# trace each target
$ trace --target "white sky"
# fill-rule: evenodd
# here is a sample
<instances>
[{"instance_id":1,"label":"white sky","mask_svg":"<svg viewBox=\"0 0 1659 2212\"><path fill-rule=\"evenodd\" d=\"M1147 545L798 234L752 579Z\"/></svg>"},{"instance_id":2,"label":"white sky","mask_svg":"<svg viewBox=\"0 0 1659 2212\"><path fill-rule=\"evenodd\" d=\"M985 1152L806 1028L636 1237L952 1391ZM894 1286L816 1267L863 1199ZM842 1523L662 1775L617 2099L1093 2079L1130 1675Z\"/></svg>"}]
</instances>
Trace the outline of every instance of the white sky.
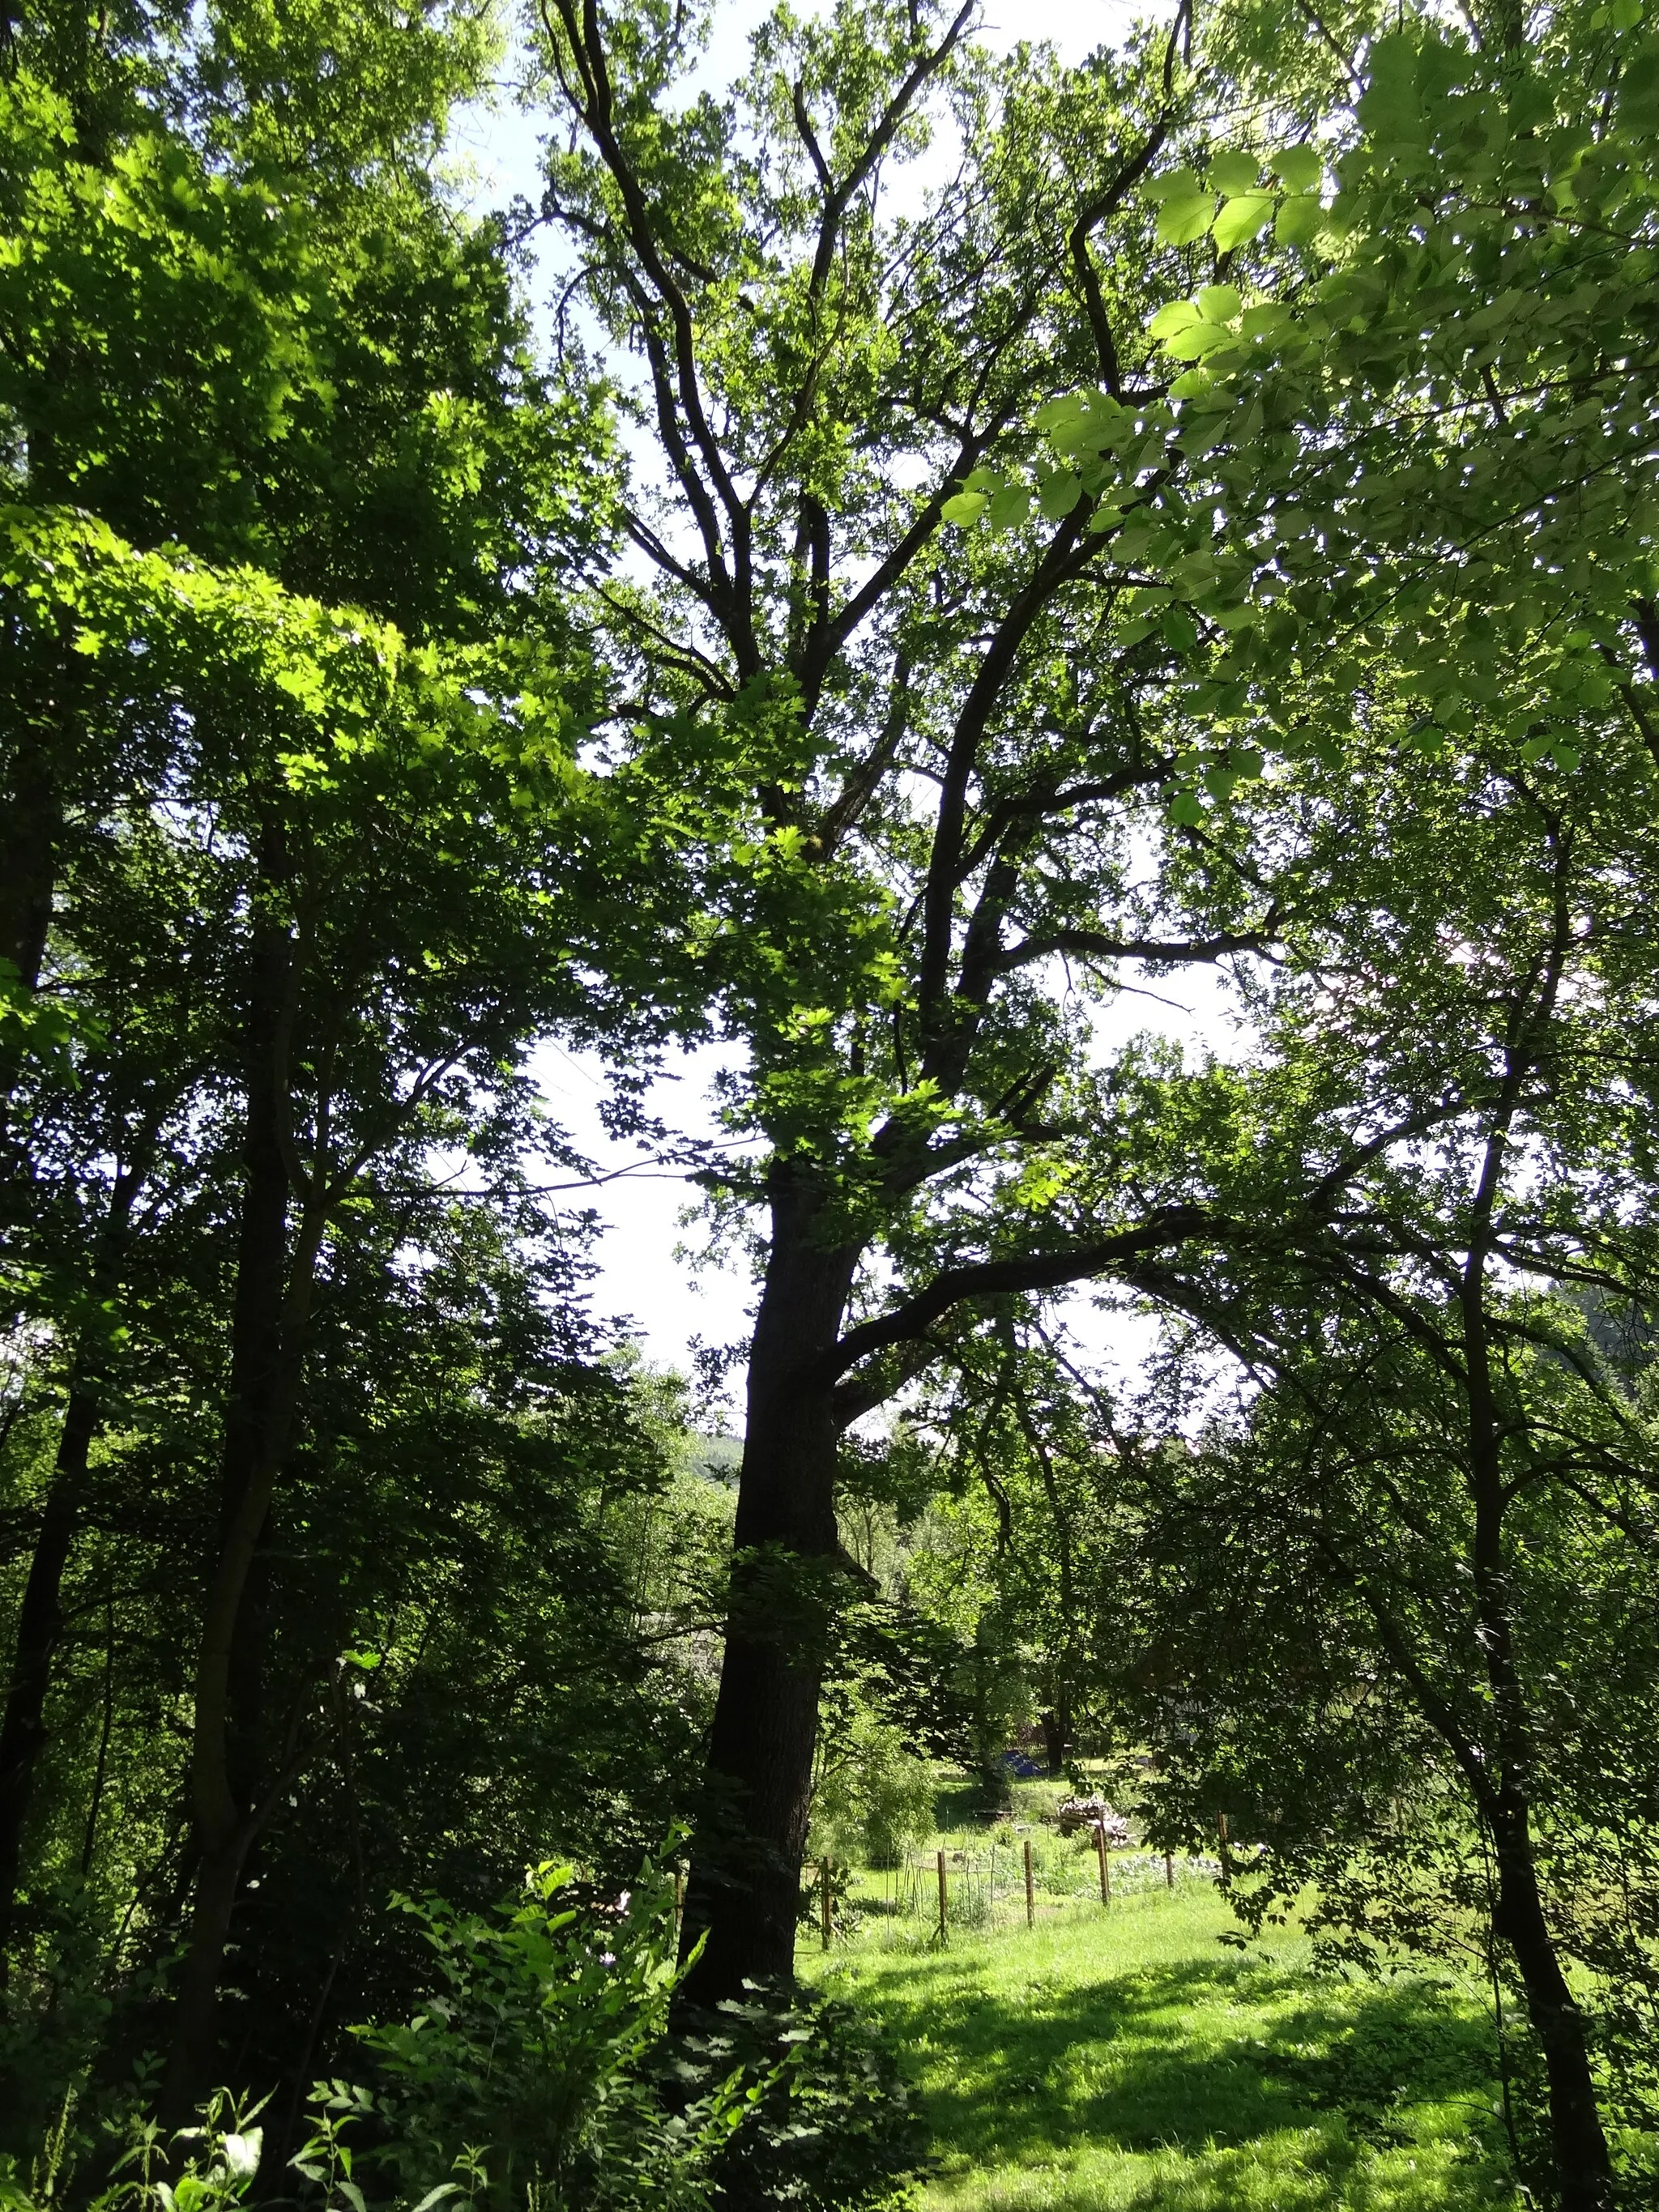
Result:
<instances>
[{"instance_id":1,"label":"white sky","mask_svg":"<svg viewBox=\"0 0 1659 2212\"><path fill-rule=\"evenodd\" d=\"M699 1226L681 1220L697 1194L681 1179L653 1170L635 1148L617 1146L605 1135L597 1115L605 1082L598 1060L547 1045L533 1064L550 1111L601 1168L630 1172L592 1191L590 1200L605 1224L593 1305L599 1314L629 1317L632 1332L653 1363L684 1369L694 1338L717 1346L747 1337L754 1291L745 1266L696 1267L692 1261L705 1240ZM1178 1040L1192 1052L1226 1049L1232 1035L1223 1012L1225 983L1207 970L1157 983L1158 998L1127 992L1102 1013L1097 1032L1104 1050L1143 1030ZM1135 15L1167 9L1105 0L988 0L981 36L999 51L1022 40L1052 43L1062 60L1073 64L1122 33ZM498 204L517 193L536 201L540 184L535 121L506 105L493 110L474 109L464 119L453 143L477 169L476 204ZM653 1113L687 1134L714 1133L707 1087L721 1056L712 1051L686 1055L648 1101ZM711 86L723 85L746 67L748 35L767 10L755 0L726 0L718 7L701 76ZM1132 1363L1150 1333L1124 1318L1095 1315L1086 1290L1073 1296L1068 1318L1094 1358L1105 1369Z\"/></svg>"}]
</instances>

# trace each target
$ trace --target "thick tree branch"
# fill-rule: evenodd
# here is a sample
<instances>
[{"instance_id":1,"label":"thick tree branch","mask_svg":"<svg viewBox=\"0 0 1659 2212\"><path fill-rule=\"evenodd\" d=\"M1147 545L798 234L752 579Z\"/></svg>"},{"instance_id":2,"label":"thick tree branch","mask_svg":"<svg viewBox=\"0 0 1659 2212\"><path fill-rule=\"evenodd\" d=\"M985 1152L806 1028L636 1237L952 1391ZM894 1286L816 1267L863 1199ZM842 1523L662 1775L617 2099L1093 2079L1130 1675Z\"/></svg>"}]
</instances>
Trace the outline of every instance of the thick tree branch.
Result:
<instances>
[{"instance_id":1,"label":"thick tree branch","mask_svg":"<svg viewBox=\"0 0 1659 2212\"><path fill-rule=\"evenodd\" d=\"M854 1328L842 1337L833 1355L833 1373L837 1376L874 1352L917 1339L952 1307L969 1300L1010 1293L1051 1289L1120 1271L1143 1255L1179 1243L1216 1223L1209 1211L1194 1204L1161 1208L1140 1226L1086 1244L945 1269L924 1289L890 1312Z\"/></svg>"}]
</instances>

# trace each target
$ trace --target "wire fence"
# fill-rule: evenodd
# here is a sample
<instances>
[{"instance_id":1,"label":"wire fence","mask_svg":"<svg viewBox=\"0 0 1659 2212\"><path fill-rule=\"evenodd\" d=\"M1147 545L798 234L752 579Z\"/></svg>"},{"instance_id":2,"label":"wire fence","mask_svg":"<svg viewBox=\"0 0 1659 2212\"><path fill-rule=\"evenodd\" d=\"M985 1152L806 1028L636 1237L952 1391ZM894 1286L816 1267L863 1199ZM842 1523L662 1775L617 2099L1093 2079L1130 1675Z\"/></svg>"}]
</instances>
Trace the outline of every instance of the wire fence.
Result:
<instances>
[{"instance_id":1,"label":"wire fence","mask_svg":"<svg viewBox=\"0 0 1659 2212\"><path fill-rule=\"evenodd\" d=\"M1195 1880L1213 1882L1222 1871L1217 1858L1194 1853L1164 1854L1141 1849L1103 1850L1097 1842L1079 1846L1045 1836L1037 1842L1015 1836L1012 1841L913 1853L895 1866L863 1875L854 1885L832 1875L823 1884L823 1928L826 1942L853 1933L882 1936L905 1948L948 1940L951 1930L989 1933L1024 1928L1081 1909L1109 1910L1113 1904L1150 1893L1170 1891Z\"/></svg>"}]
</instances>

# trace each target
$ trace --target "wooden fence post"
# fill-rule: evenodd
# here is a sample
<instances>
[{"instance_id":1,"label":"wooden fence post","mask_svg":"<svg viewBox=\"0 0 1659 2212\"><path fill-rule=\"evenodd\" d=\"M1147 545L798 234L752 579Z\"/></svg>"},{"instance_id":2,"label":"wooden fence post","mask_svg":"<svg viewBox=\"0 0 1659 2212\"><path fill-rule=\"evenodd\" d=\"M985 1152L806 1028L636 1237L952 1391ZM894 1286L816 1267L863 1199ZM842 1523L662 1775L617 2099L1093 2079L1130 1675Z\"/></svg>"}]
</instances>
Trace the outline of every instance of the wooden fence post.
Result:
<instances>
[{"instance_id":1,"label":"wooden fence post","mask_svg":"<svg viewBox=\"0 0 1659 2212\"><path fill-rule=\"evenodd\" d=\"M1109 1907L1111 1902L1109 1857L1105 1828L1103 1822L1097 1826L1096 1830L1103 1907Z\"/></svg>"},{"instance_id":2,"label":"wooden fence post","mask_svg":"<svg viewBox=\"0 0 1659 2212\"><path fill-rule=\"evenodd\" d=\"M1028 1930L1035 1926L1035 1904L1032 1855L1030 1840L1028 1837L1024 1843L1024 1865L1025 1895Z\"/></svg>"},{"instance_id":3,"label":"wooden fence post","mask_svg":"<svg viewBox=\"0 0 1659 2212\"><path fill-rule=\"evenodd\" d=\"M821 1925L822 1948L826 1952L831 1948L832 1932L831 1862L826 1857L820 1861Z\"/></svg>"},{"instance_id":4,"label":"wooden fence post","mask_svg":"<svg viewBox=\"0 0 1659 2212\"><path fill-rule=\"evenodd\" d=\"M937 1853L937 1875L939 1911L939 1938L942 1946L946 1941L948 1919L946 1856L945 1850L941 1847Z\"/></svg>"}]
</instances>

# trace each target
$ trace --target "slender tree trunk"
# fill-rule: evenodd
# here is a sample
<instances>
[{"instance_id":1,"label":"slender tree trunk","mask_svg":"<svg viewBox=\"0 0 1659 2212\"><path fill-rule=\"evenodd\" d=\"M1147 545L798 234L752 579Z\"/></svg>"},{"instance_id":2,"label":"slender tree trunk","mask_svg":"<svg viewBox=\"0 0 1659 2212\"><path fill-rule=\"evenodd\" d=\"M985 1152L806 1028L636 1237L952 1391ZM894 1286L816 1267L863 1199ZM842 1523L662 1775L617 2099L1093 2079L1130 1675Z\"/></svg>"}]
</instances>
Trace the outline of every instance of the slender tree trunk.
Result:
<instances>
[{"instance_id":1,"label":"slender tree trunk","mask_svg":"<svg viewBox=\"0 0 1659 2212\"><path fill-rule=\"evenodd\" d=\"M286 927L269 914L257 919L245 1029L247 1094L242 1164L243 1194L231 1331L231 1365L223 1433L218 1545L208 1583L196 1671L189 1786L191 1848L197 1869L187 1949L179 1984L164 2102L169 2118L180 2119L213 2084L218 2057L219 1984L234 1905L249 1850L264 1820L258 1802L259 1746L237 1740L237 1707L247 1719L246 1665L240 1662L244 1600L291 1429L299 1343L315 1244L303 1235L290 1262L289 1228L289 1180L279 1137L279 1091L292 949Z\"/></svg>"},{"instance_id":2,"label":"slender tree trunk","mask_svg":"<svg viewBox=\"0 0 1659 2212\"><path fill-rule=\"evenodd\" d=\"M49 1740L45 1718L55 1655L62 1630L62 1587L84 1498L90 1447L99 1428L106 1350L96 1317L83 1326L70 1371L68 1395L54 1464L19 1612L0 1737L0 1984L9 1966L22 1857L22 1839L39 1762ZM155 1127L151 1124L135 1143L135 1159L118 1170L92 1268L90 1289L94 1315L115 1292L133 1206L145 1180Z\"/></svg>"},{"instance_id":3,"label":"slender tree trunk","mask_svg":"<svg viewBox=\"0 0 1659 2212\"><path fill-rule=\"evenodd\" d=\"M1490 1136L1473 1211L1474 1226L1460 1294L1467 1382L1470 1492L1474 1516L1471 1564L1476 1633L1490 1695L1490 1821L1498 1874L1497 1933L1510 1947L1545 2060L1557 2185L1562 2212L1608 2212L1613 2202L1612 2164L1597 2104L1582 2014L1564 1975L1543 1909L1531 1836L1530 1808L1535 1760L1534 1733L1516 1650L1513 1601L1503 1529L1508 1501L1502 1455L1502 1424L1486 1303L1486 1255L1522 1063L1512 1048L1507 1077L1511 1102ZM1540 995L1539 1030L1553 1001L1553 975Z\"/></svg>"},{"instance_id":4,"label":"slender tree trunk","mask_svg":"<svg viewBox=\"0 0 1659 2212\"><path fill-rule=\"evenodd\" d=\"M0 1723L0 1978L8 1970L13 1942L24 1832L39 1763L49 1739L44 1717L54 1657L62 1627L61 1599L63 1578L72 1547L86 1479L89 1447L97 1426L97 1401L90 1388L72 1389L58 1441L52 1478L37 1534L19 1614L3 1721Z\"/></svg>"},{"instance_id":5,"label":"slender tree trunk","mask_svg":"<svg viewBox=\"0 0 1659 2212\"><path fill-rule=\"evenodd\" d=\"M1611 2160L1596 2099L1582 2014L1563 1973L1543 1911L1524 1803L1505 1807L1492 1824L1498 1880L1496 1933L1510 1948L1519 1972L1530 2020L1544 2057L1556 2176L1562 2212L1608 2212L1614 2202Z\"/></svg>"},{"instance_id":6,"label":"slender tree trunk","mask_svg":"<svg viewBox=\"0 0 1659 2212\"><path fill-rule=\"evenodd\" d=\"M1474 1576L1480 1641L1490 1688L1495 1790L1489 1814L1498 1875L1496 1932L1515 1957L1533 2027L1544 2055L1556 2176L1562 2212L1607 2212L1613 2202L1611 2159L1598 2108L1582 2014L1563 1972L1542 1905L1531 1833L1530 1793L1534 1738L1515 1656L1512 1625L1499 1547L1503 1495L1494 1449L1477 1453Z\"/></svg>"},{"instance_id":7,"label":"slender tree trunk","mask_svg":"<svg viewBox=\"0 0 1659 2212\"><path fill-rule=\"evenodd\" d=\"M774 1176L772 1240L749 1367L746 1430L734 1537L736 1547L720 1683L708 1762L706 1796L684 1920L683 1950L706 1936L706 1948L686 1990L690 2003L704 2007L742 1994L744 1981L787 1978L793 1966L800 1870L807 1830L820 1692L838 1548L834 1498L839 1437L829 1364L848 1296L858 1252L827 1240L806 1179L786 1165Z\"/></svg>"},{"instance_id":8,"label":"slender tree trunk","mask_svg":"<svg viewBox=\"0 0 1659 2212\"><path fill-rule=\"evenodd\" d=\"M24 987L32 991L38 983L49 933L62 828L50 737L38 726L26 727L8 763L0 817L0 956L15 967Z\"/></svg>"}]
</instances>

